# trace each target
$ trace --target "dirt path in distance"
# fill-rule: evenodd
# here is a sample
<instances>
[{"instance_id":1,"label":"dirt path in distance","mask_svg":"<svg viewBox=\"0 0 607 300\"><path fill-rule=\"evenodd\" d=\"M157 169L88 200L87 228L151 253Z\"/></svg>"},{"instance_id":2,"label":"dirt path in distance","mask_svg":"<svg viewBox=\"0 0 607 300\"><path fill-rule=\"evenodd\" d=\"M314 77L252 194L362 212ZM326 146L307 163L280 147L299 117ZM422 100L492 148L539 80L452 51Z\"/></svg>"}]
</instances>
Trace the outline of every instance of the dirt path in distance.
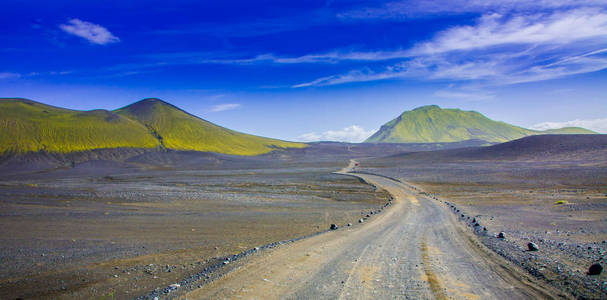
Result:
<instances>
[{"instance_id":1,"label":"dirt path in distance","mask_svg":"<svg viewBox=\"0 0 607 300\"><path fill-rule=\"evenodd\" d=\"M282 246L274 250L261 252L247 260L222 277L188 293L186 299L214 299L223 298L266 299L443 299L554 299L551 292L534 283L524 273L474 242L474 237L463 229L442 203L425 197L406 184L375 175L349 173L354 167L354 161L340 173L355 176L390 192L394 198L393 204L379 214L375 214L362 224L357 224Z\"/></svg>"}]
</instances>

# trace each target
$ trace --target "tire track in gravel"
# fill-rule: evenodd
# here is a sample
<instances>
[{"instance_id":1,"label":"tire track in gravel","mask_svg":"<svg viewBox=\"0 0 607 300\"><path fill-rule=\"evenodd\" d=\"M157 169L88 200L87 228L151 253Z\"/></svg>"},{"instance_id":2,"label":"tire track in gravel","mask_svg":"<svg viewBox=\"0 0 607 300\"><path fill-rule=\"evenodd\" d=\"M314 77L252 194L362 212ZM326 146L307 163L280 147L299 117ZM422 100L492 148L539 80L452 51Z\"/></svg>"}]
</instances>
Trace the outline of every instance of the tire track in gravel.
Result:
<instances>
[{"instance_id":1,"label":"tire track in gravel","mask_svg":"<svg viewBox=\"0 0 607 300\"><path fill-rule=\"evenodd\" d=\"M553 298L550 294L532 282L522 282L519 270L500 260L470 247L478 247L468 239L474 238L461 230L450 212L436 201L421 195L406 184L380 176L349 173L355 165L352 161L350 166L339 173L354 176L388 191L394 198L394 203L378 215L374 215L367 222L303 239L248 258L225 275L183 296L188 299L339 299L468 299L472 298L493 299L536 299Z\"/></svg>"}]
</instances>

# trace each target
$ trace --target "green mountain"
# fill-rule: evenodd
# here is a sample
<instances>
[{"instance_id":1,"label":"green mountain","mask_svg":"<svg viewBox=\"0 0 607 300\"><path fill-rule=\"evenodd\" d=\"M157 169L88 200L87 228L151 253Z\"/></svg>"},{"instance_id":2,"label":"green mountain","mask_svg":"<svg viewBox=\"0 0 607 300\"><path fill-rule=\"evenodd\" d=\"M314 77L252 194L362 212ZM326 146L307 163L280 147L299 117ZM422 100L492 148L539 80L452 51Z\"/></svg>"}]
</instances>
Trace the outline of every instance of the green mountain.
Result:
<instances>
[{"instance_id":1,"label":"green mountain","mask_svg":"<svg viewBox=\"0 0 607 300\"><path fill-rule=\"evenodd\" d=\"M548 134L594 134L595 132L582 128L570 127L555 130L539 131L531 130L501 122L492 120L475 111L464 111L457 109L443 109L435 105L421 107L405 112L395 119L385 124L374 134L364 142L371 143L424 143L447 142L456 142L474 139L483 140L489 142L504 142L521 138L529 135Z\"/></svg>"},{"instance_id":2,"label":"green mountain","mask_svg":"<svg viewBox=\"0 0 607 300\"><path fill-rule=\"evenodd\" d=\"M159 99L146 99L114 111L119 115L135 120L149 128L150 132L167 148L178 150L189 150L222 153L240 155L253 155L265 153L281 148L302 148L306 144L288 142L241 133L224 128L199 118Z\"/></svg>"},{"instance_id":3,"label":"green mountain","mask_svg":"<svg viewBox=\"0 0 607 300\"><path fill-rule=\"evenodd\" d=\"M303 148L305 144L288 142L240 133L216 125L189 114L174 106L157 99L146 99L115 111L100 110L80 111L55 107L24 99L0 99L0 154L45 151L55 153L63 153L108 148L161 148L210 152L239 155L258 155L282 148Z\"/></svg>"}]
</instances>

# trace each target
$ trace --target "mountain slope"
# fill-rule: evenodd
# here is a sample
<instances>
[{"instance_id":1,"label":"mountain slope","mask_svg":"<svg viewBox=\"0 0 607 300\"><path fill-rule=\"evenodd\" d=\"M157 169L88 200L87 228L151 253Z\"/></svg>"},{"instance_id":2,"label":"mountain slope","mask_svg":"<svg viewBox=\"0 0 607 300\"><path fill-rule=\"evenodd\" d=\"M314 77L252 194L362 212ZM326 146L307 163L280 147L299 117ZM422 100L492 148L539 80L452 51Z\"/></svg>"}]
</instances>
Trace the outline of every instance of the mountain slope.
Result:
<instances>
[{"instance_id":1,"label":"mountain slope","mask_svg":"<svg viewBox=\"0 0 607 300\"><path fill-rule=\"evenodd\" d=\"M132 147L137 148L153 148L160 145L157 139L150 135L147 128L140 123L106 110L78 111L55 107L24 99L1 99L0 104L0 153L20 153L41 151L65 153L70 152L104 148Z\"/></svg>"},{"instance_id":2,"label":"mountain slope","mask_svg":"<svg viewBox=\"0 0 607 300\"><path fill-rule=\"evenodd\" d=\"M490 142L505 142L531 135L542 134L591 134L596 133L585 129L572 127L546 131L536 131L492 120L475 111L464 111L457 109L442 109L434 104L417 108L411 111L406 111L398 117L382 126L379 131L374 134L365 141L371 143L418 143L451 142L463 141L471 139L478 139Z\"/></svg>"},{"instance_id":3,"label":"mountain slope","mask_svg":"<svg viewBox=\"0 0 607 300\"><path fill-rule=\"evenodd\" d=\"M78 111L55 107L24 99L0 99L0 154L45 151L55 153L65 153L98 149L113 148L162 148L210 152L239 155L256 155L266 153L279 148L301 148L307 145L259 137L241 133L226 129L191 115L167 103L157 99L146 99L115 111L100 110Z\"/></svg>"},{"instance_id":4,"label":"mountain slope","mask_svg":"<svg viewBox=\"0 0 607 300\"><path fill-rule=\"evenodd\" d=\"M289 142L273 139L255 136L234 131L221 127L192 115L170 104L158 99L145 99L114 111L119 115L136 120L150 129L158 138L166 148L178 150L189 150L240 155L255 155L269 152L278 148L303 148L306 144Z\"/></svg>"}]
</instances>

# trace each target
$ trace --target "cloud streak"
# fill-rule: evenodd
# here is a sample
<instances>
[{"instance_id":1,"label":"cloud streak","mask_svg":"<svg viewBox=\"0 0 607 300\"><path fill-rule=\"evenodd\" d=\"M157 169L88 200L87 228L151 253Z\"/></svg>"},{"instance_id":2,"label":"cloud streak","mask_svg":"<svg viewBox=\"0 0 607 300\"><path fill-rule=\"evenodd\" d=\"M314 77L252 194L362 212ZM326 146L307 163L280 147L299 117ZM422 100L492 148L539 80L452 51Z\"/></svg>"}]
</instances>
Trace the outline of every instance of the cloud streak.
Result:
<instances>
[{"instance_id":1,"label":"cloud streak","mask_svg":"<svg viewBox=\"0 0 607 300\"><path fill-rule=\"evenodd\" d=\"M67 33L80 37L88 41L93 44L102 45L119 42L121 40L115 36L108 30L100 25L74 18L70 20L65 24L59 25L60 29Z\"/></svg>"},{"instance_id":2,"label":"cloud streak","mask_svg":"<svg viewBox=\"0 0 607 300\"><path fill-rule=\"evenodd\" d=\"M515 12L522 13L531 11L561 9L568 9L591 6L601 6L605 4L603 0L589 0L583 1L561 0L519 0L497 1L475 0L403 0L388 2L378 6L357 8L347 11L339 13L337 17L343 20L399 20L425 17L433 15L453 14L476 13L483 13L489 11L501 13Z\"/></svg>"},{"instance_id":3,"label":"cloud streak","mask_svg":"<svg viewBox=\"0 0 607 300\"><path fill-rule=\"evenodd\" d=\"M212 107L211 110L213 112L219 112L237 109L241 107L241 104L235 103L227 103L223 104L219 104Z\"/></svg>"},{"instance_id":4,"label":"cloud streak","mask_svg":"<svg viewBox=\"0 0 607 300\"><path fill-rule=\"evenodd\" d=\"M9 72L0 72L0 79L4 79L17 78L21 77L21 74L17 73Z\"/></svg>"},{"instance_id":5,"label":"cloud streak","mask_svg":"<svg viewBox=\"0 0 607 300\"><path fill-rule=\"evenodd\" d=\"M352 125L344 128L340 130L331 130L320 133L313 132L304 134L296 138L296 140L304 142L325 141L330 141L349 142L356 143L361 142L373 134L376 130L366 130L361 127L356 125Z\"/></svg>"},{"instance_id":6,"label":"cloud streak","mask_svg":"<svg viewBox=\"0 0 607 300\"><path fill-rule=\"evenodd\" d=\"M354 70L341 74L330 75L292 86L295 88L330 85L397 78L410 78L430 80L481 81L488 85L503 85L546 80L607 69L607 13L601 9L580 8L548 13L511 15L490 14L480 17L474 25L458 26L439 32L430 40L416 44L409 50L399 50L392 54L385 52L376 57L402 58L399 62ZM370 53L366 56L374 56Z\"/></svg>"},{"instance_id":7,"label":"cloud streak","mask_svg":"<svg viewBox=\"0 0 607 300\"><path fill-rule=\"evenodd\" d=\"M588 129L595 131L599 133L607 134L607 118L603 118L601 119L590 119L582 120L578 119L570 121L558 122L545 122L533 125L530 129L538 130L542 130L557 129L565 127L580 127Z\"/></svg>"}]
</instances>

